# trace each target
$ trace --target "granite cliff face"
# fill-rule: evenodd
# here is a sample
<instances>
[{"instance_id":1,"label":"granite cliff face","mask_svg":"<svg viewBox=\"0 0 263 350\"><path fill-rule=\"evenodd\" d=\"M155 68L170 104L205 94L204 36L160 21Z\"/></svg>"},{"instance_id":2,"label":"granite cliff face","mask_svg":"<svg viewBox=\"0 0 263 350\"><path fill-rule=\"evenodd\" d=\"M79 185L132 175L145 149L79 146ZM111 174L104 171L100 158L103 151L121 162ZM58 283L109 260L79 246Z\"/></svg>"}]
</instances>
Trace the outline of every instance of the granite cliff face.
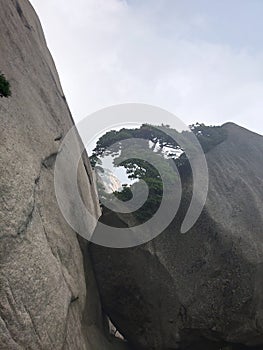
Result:
<instances>
[{"instance_id":1,"label":"granite cliff face","mask_svg":"<svg viewBox=\"0 0 263 350\"><path fill-rule=\"evenodd\" d=\"M118 349L120 345L111 343L104 330L104 318L89 257L86 253L86 243L78 240L76 233L67 225L58 207L54 192L53 167L61 141L73 123L52 58L48 50L39 21L28 0L0 0L0 69L11 84L12 98L0 98L0 175L1 179L0 196L0 349L18 350L23 349L74 349L98 350ZM100 213L90 165L86 153L79 165L79 188L83 199L90 212L98 217ZM94 230L91 223L87 230ZM80 144L78 134L75 143ZM76 220L82 220L75 212Z\"/></svg>"},{"instance_id":2,"label":"granite cliff face","mask_svg":"<svg viewBox=\"0 0 263 350\"><path fill-rule=\"evenodd\" d=\"M97 179L98 188L102 187L101 188L105 193L110 194L116 191L120 191L122 189L122 185L119 179L115 176L111 170L106 168L102 169L101 167L95 167Z\"/></svg>"},{"instance_id":3,"label":"granite cliff face","mask_svg":"<svg viewBox=\"0 0 263 350\"><path fill-rule=\"evenodd\" d=\"M174 221L165 232L149 243L139 247L121 250L92 246L92 256L104 308L123 335L134 344L136 349L179 349L204 350L221 349L228 345L227 349L263 349L263 343L263 193L263 137L248 131L232 123L223 126L227 133L227 139L206 154L209 170L209 191L206 205L197 223L187 234L180 234L181 223L190 197L191 185L186 182L184 194L185 202ZM120 214L114 217L115 226L123 219ZM108 215L104 220L111 220Z\"/></svg>"},{"instance_id":4,"label":"granite cliff face","mask_svg":"<svg viewBox=\"0 0 263 350\"><path fill-rule=\"evenodd\" d=\"M223 125L228 135L226 140L207 153L210 178L209 192L206 205L196 225L185 236L178 233L184 213L184 207L169 228L153 241L139 247L121 250L92 246L92 266L87 243L78 237L65 221L58 207L54 191L54 163L63 138L73 123L52 58L48 50L38 18L27 0L0 0L0 69L11 84L12 97L0 99L0 174L1 178L0 193L0 349L15 350L27 349L110 350L127 349L126 343L110 337L107 332L105 311L117 328L136 349L168 350L175 349L205 350L216 349L263 349L263 210L263 138L233 124ZM93 175L87 156L83 154L79 167L78 183L82 198L91 213L98 218L100 213ZM105 218L109 223L116 224L122 219L118 215ZM70 198L77 222L83 219L74 206L75 199ZM185 202L189 201L190 187L185 184ZM89 232L95 229L93 222L86 226ZM76 145L80 147L80 138L76 135ZM103 303L102 311L100 295Z\"/></svg>"}]
</instances>

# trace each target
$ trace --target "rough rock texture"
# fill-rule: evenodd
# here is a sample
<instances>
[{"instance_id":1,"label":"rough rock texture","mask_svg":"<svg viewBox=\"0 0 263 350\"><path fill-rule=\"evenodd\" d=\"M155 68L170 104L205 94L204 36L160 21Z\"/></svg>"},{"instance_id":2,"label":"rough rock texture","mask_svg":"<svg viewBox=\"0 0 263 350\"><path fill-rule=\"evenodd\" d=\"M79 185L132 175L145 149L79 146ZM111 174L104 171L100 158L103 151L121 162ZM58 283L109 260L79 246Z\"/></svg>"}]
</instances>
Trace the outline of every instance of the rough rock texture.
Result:
<instances>
[{"instance_id":1,"label":"rough rock texture","mask_svg":"<svg viewBox=\"0 0 263 350\"><path fill-rule=\"evenodd\" d=\"M85 264L77 236L66 223L57 205L54 193L53 167L62 138L73 124L54 64L47 48L39 20L30 4L27 0L0 0L0 69L11 83L12 98L0 98L0 175L1 179L0 192L0 349L6 350L37 349L72 349L101 350L117 349L119 345L112 345L104 335L103 317L96 285L88 256L85 253ZM95 189L88 180L92 177L89 163L85 154L79 166L79 185L82 197L90 211L98 217L100 212ZM81 242L82 248L86 251L85 242ZM81 219L76 210L76 221ZM80 142L76 135L76 143Z\"/></svg>"},{"instance_id":2,"label":"rough rock texture","mask_svg":"<svg viewBox=\"0 0 263 350\"><path fill-rule=\"evenodd\" d=\"M229 349L263 348L263 165L263 137L248 131L232 123L223 126L228 135L227 139L207 154L210 178L209 192L206 205L198 221L190 231L183 235L179 233L180 224L182 220L184 208L167 230L154 240L143 246L125 250L111 249L96 246L92 246L92 256L104 308L122 334L135 345L136 349L220 349L227 345Z\"/></svg>"}]
</instances>

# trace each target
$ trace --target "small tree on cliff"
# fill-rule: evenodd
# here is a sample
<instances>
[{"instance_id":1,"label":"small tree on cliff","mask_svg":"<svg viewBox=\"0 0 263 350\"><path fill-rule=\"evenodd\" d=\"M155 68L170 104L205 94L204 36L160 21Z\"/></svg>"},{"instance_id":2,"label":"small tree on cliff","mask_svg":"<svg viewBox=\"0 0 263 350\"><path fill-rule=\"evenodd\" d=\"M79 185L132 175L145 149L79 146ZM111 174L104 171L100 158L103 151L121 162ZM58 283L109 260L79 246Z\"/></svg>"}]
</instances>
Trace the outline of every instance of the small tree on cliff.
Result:
<instances>
[{"instance_id":1,"label":"small tree on cliff","mask_svg":"<svg viewBox=\"0 0 263 350\"><path fill-rule=\"evenodd\" d=\"M1 73L1 70L0 72L0 97L7 97L11 96L10 84L6 79L4 75L4 74Z\"/></svg>"}]
</instances>

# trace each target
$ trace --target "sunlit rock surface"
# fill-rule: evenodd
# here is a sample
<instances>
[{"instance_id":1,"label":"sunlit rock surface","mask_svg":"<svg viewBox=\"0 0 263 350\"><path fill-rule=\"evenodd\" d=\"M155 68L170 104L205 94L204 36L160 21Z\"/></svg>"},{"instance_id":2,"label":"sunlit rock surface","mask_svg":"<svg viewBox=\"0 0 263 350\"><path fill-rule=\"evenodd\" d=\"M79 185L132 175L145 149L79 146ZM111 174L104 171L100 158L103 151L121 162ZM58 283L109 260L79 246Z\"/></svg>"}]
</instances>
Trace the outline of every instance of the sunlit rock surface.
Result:
<instances>
[{"instance_id":1,"label":"sunlit rock surface","mask_svg":"<svg viewBox=\"0 0 263 350\"><path fill-rule=\"evenodd\" d=\"M65 221L58 207L55 196L53 171L57 153L63 138L73 123L52 58L48 50L39 21L28 0L0 0L0 68L11 85L12 97L0 99L0 176L1 180L0 193L0 349L7 350L36 349L54 350L58 349L105 350L122 348L122 343L114 345L105 335L103 318L98 293L85 242L80 242L85 253L83 256L77 236ZM79 167L79 188L83 199L88 209L96 217L100 216L100 211L89 162L85 153ZM74 206L75 198L70 198L76 220L83 220ZM94 222L87 225L89 231L94 229ZM76 134L76 145L80 142Z\"/></svg>"}]
</instances>

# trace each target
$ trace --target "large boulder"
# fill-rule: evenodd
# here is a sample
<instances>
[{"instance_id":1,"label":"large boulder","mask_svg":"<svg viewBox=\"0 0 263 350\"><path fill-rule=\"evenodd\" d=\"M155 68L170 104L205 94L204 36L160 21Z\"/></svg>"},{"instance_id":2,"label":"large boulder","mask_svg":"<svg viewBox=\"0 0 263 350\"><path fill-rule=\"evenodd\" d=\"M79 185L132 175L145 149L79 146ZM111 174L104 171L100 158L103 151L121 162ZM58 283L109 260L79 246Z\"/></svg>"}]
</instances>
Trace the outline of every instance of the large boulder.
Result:
<instances>
[{"instance_id":1,"label":"large boulder","mask_svg":"<svg viewBox=\"0 0 263 350\"><path fill-rule=\"evenodd\" d=\"M0 69L11 84L12 96L8 98L0 98L0 175L1 179L0 196L0 349L12 350L33 349L107 350L121 348L123 344L115 345L106 337L104 330L104 318L94 277L89 258L85 252L84 259L82 251L86 251L86 242L81 242L82 250L76 234L65 221L59 209L54 192L54 164L58 150L63 138L73 123L59 80L54 63L47 47L39 21L28 0L0 0ZM79 187L81 196L89 210L97 218L100 214L99 207L91 169L85 153L79 165ZM82 216L74 206L75 198L70 198L76 221L82 221ZM92 222L85 228L90 232L95 228ZM80 146L80 139L76 134L75 143Z\"/></svg>"},{"instance_id":2,"label":"large boulder","mask_svg":"<svg viewBox=\"0 0 263 350\"><path fill-rule=\"evenodd\" d=\"M205 207L197 222L191 230L185 234L180 233L181 222L184 215L189 189L184 191L184 204L172 224L154 240L142 246L121 250L92 245L92 257L101 296L104 308L122 334L139 349L184 349L203 350L227 348L228 349L263 348L263 164L263 137L242 128L229 122L223 126L227 134L227 139L206 154L209 170L209 192ZM106 214L104 222L120 227L123 221L121 215Z\"/></svg>"}]
</instances>

